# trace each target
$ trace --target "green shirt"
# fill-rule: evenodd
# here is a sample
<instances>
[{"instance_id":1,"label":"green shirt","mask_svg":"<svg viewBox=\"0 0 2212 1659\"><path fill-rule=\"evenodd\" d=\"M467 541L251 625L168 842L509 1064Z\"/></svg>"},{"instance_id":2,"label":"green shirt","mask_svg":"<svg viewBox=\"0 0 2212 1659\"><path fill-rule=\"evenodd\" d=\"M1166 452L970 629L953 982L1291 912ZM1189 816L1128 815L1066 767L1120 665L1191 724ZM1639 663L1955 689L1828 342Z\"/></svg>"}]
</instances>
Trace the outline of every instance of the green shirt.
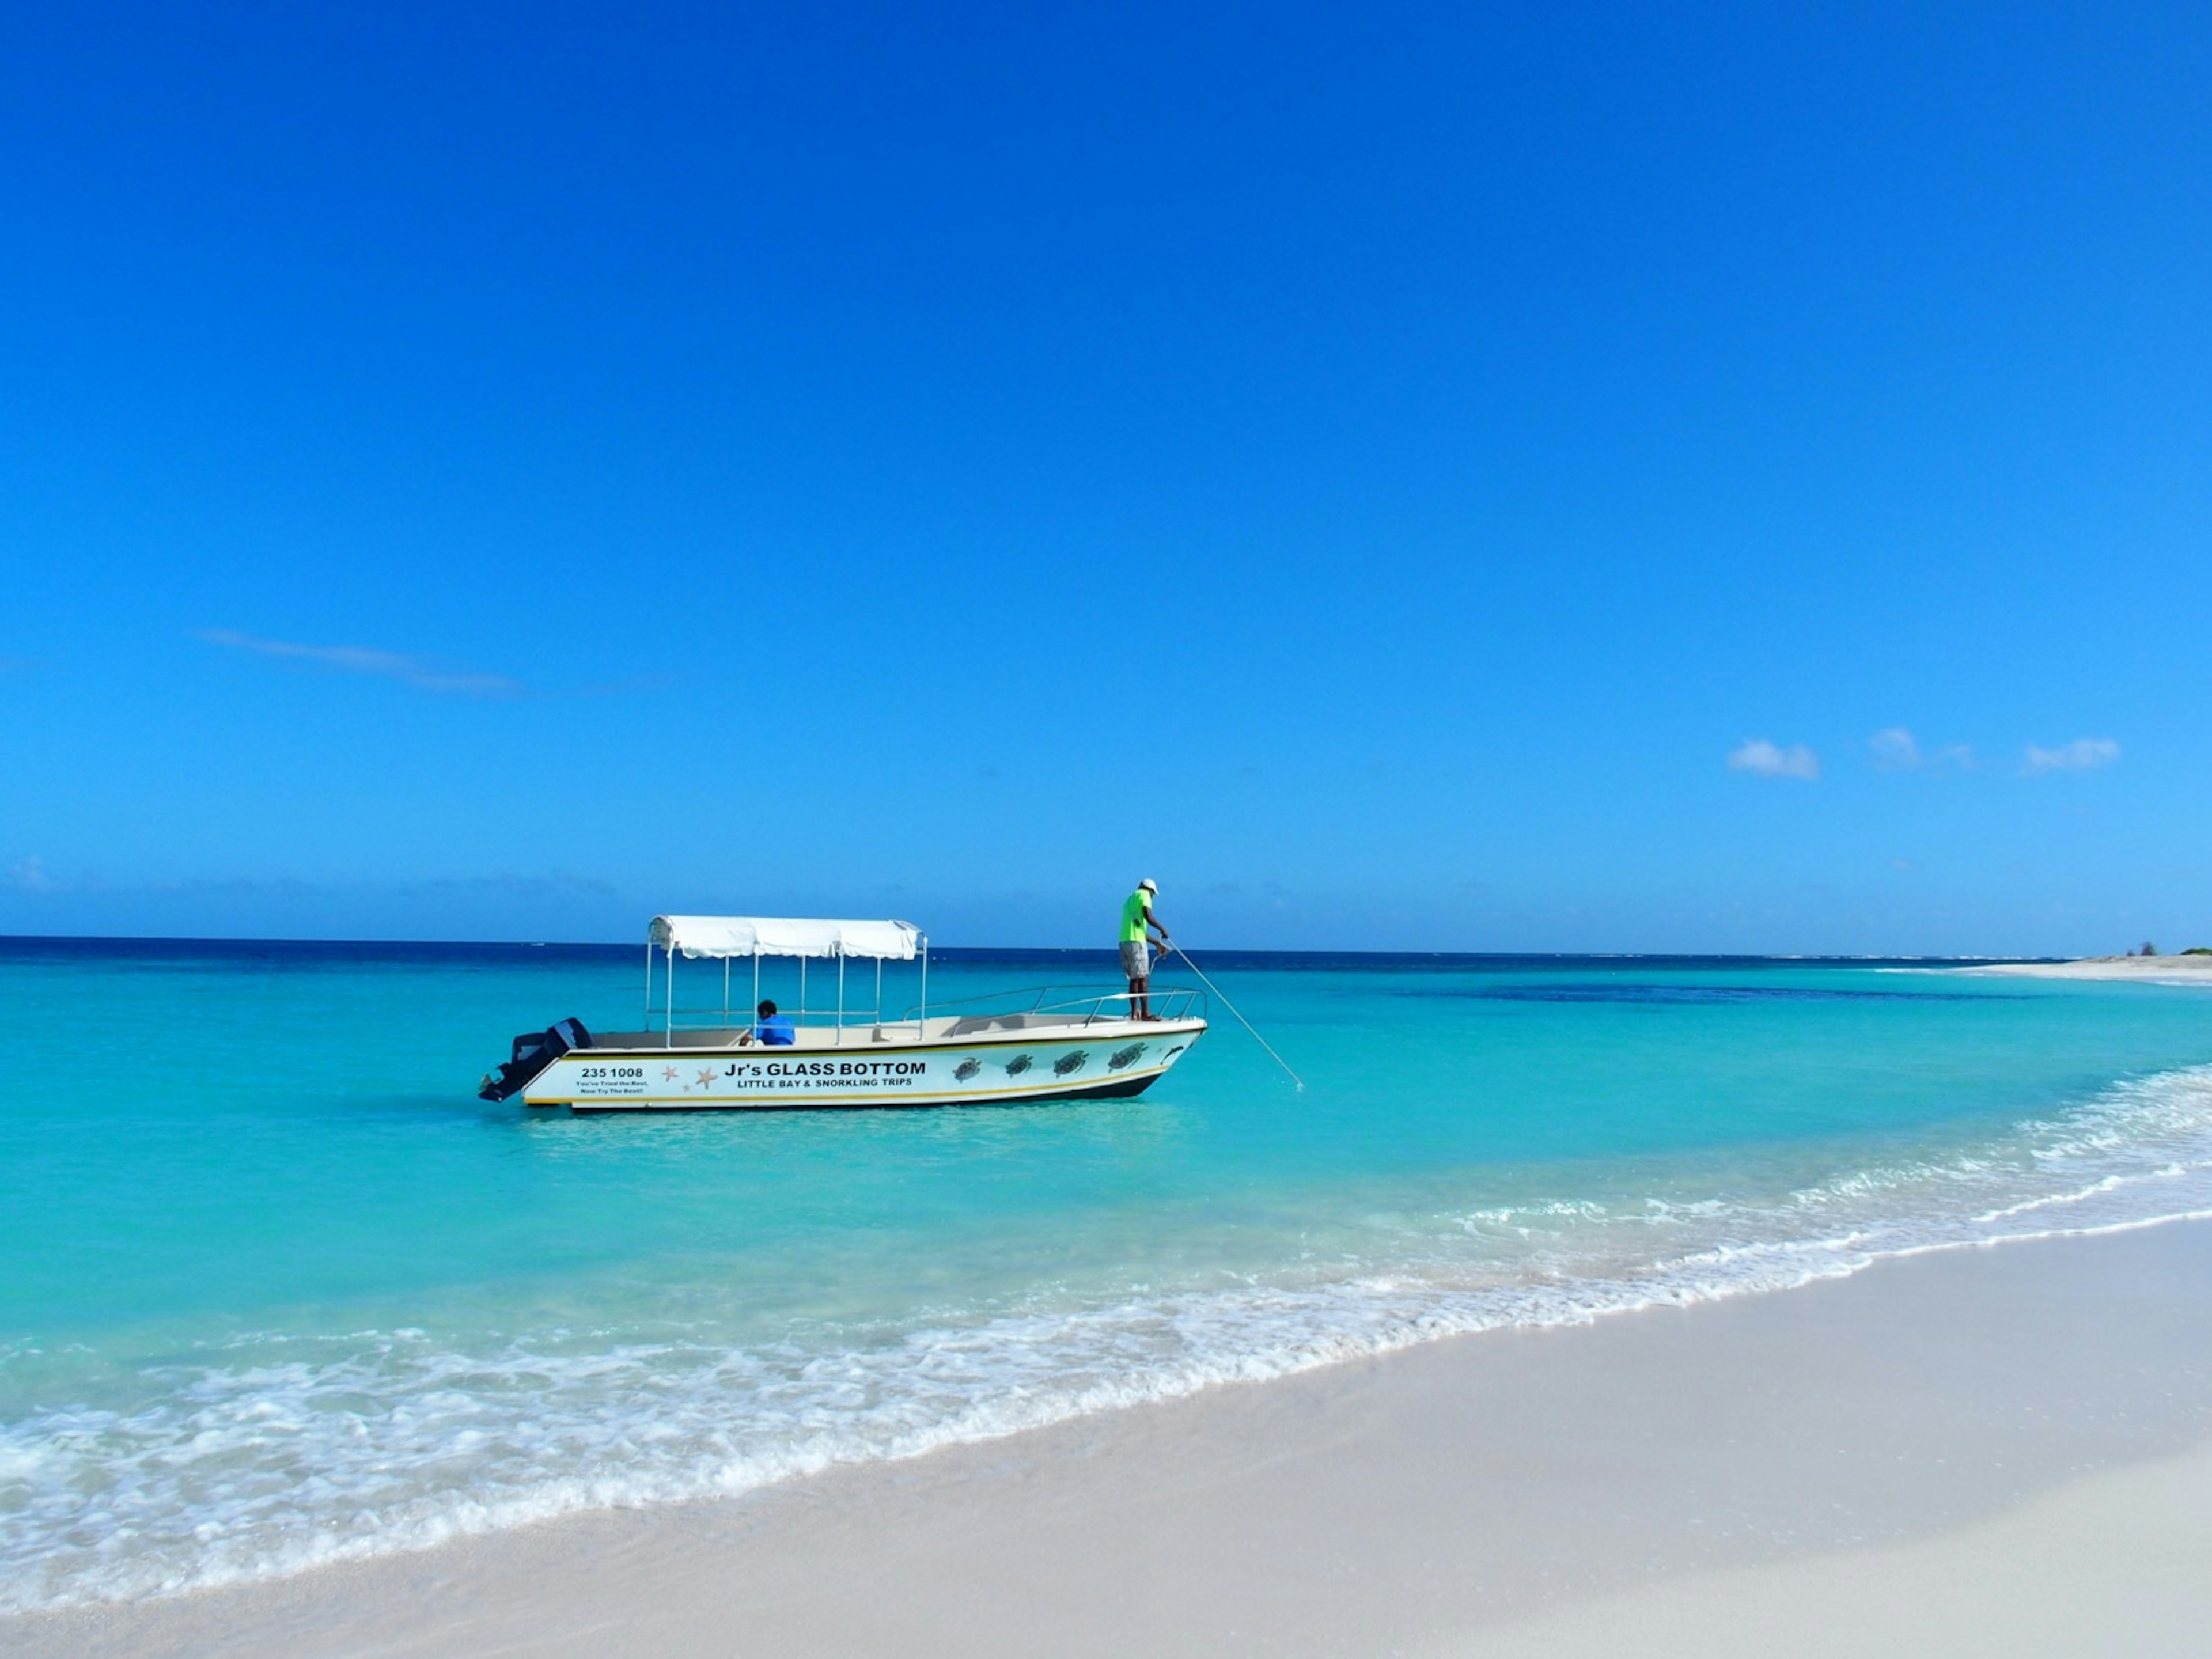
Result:
<instances>
[{"instance_id":1,"label":"green shirt","mask_svg":"<svg viewBox=\"0 0 2212 1659\"><path fill-rule=\"evenodd\" d=\"M1125 902L1122 910L1120 938L1122 942L1144 941L1146 938L1146 924L1150 895L1141 888L1135 890Z\"/></svg>"}]
</instances>

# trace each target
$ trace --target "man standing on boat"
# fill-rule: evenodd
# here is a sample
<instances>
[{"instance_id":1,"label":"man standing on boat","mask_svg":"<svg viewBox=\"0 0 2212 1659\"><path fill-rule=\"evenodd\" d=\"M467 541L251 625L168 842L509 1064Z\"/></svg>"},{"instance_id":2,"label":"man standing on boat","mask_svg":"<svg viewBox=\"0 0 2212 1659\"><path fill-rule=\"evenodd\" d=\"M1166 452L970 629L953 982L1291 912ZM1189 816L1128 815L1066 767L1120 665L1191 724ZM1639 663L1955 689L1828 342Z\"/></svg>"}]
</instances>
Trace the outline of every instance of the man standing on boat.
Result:
<instances>
[{"instance_id":1,"label":"man standing on boat","mask_svg":"<svg viewBox=\"0 0 2212 1659\"><path fill-rule=\"evenodd\" d=\"M1147 929L1156 932L1163 951L1171 945L1166 930L1152 914L1152 905L1158 894L1157 884L1148 877L1140 881L1122 908L1120 947L1122 966L1128 979L1133 1017L1140 1020L1151 1020L1148 992L1152 955Z\"/></svg>"}]
</instances>

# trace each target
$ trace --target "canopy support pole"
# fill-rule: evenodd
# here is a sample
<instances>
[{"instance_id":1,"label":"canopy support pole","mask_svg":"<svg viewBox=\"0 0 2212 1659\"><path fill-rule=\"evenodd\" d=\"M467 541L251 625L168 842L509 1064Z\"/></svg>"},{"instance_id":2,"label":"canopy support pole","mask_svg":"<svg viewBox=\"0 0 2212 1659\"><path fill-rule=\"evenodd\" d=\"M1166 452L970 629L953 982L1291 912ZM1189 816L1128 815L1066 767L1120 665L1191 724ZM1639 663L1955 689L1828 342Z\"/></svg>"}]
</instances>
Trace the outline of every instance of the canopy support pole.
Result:
<instances>
[{"instance_id":1,"label":"canopy support pole","mask_svg":"<svg viewBox=\"0 0 2212 1659\"><path fill-rule=\"evenodd\" d=\"M644 1016L649 1030L650 1011L653 974L652 953L653 945L649 937L645 945L645 969Z\"/></svg>"},{"instance_id":2,"label":"canopy support pole","mask_svg":"<svg viewBox=\"0 0 2212 1659\"><path fill-rule=\"evenodd\" d=\"M724 958L725 975L722 1026L726 1030L729 1024L729 995L731 974L730 959L726 955Z\"/></svg>"},{"instance_id":3,"label":"canopy support pole","mask_svg":"<svg viewBox=\"0 0 2212 1659\"><path fill-rule=\"evenodd\" d=\"M845 959L841 951L838 959L838 996L836 1043L842 1047L845 1012Z\"/></svg>"},{"instance_id":4,"label":"canopy support pole","mask_svg":"<svg viewBox=\"0 0 2212 1659\"><path fill-rule=\"evenodd\" d=\"M917 1041L926 1035L928 954L927 944L925 939L921 951L920 1017L917 1026Z\"/></svg>"},{"instance_id":5,"label":"canopy support pole","mask_svg":"<svg viewBox=\"0 0 2212 1659\"><path fill-rule=\"evenodd\" d=\"M757 943L753 956L753 1000L756 1020L758 1017L757 1011L760 998L760 954Z\"/></svg>"},{"instance_id":6,"label":"canopy support pole","mask_svg":"<svg viewBox=\"0 0 2212 1659\"><path fill-rule=\"evenodd\" d=\"M664 976L665 997L665 1048L672 1048L672 969L674 945L672 939L668 950Z\"/></svg>"}]
</instances>

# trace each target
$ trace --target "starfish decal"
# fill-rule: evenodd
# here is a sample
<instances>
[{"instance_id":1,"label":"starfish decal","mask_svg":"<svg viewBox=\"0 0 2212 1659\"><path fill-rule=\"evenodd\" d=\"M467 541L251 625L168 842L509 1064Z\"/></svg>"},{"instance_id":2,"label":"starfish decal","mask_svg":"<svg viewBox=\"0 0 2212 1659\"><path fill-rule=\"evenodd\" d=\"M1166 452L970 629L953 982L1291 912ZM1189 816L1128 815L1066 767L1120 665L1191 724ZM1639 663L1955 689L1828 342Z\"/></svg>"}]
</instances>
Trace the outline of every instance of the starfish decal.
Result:
<instances>
[{"instance_id":1,"label":"starfish decal","mask_svg":"<svg viewBox=\"0 0 2212 1659\"><path fill-rule=\"evenodd\" d=\"M703 1089L711 1086L716 1077L713 1068L704 1068L697 1073L696 1082L698 1086Z\"/></svg>"},{"instance_id":2,"label":"starfish decal","mask_svg":"<svg viewBox=\"0 0 2212 1659\"><path fill-rule=\"evenodd\" d=\"M665 1081L675 1081L678 1075L678 1069L671 1066L664 1068L663 1077Z\"/></svg>"}]
</instances>

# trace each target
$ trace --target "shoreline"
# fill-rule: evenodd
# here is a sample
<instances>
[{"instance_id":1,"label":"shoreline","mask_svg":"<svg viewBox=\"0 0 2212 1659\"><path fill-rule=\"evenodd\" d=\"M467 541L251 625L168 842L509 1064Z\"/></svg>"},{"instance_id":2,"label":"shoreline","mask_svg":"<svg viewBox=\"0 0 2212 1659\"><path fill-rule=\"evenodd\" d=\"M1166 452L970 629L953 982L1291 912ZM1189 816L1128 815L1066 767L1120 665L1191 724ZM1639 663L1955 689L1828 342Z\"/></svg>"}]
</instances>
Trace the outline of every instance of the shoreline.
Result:
<instances>
[{"instance_id":1,"label":"shoreline","mask_svg":"<svg viewBox=\"0 0 2212 1659\"><path fill-rule=\"evenodd\" d=\"M1908 1579L1993 1528L2063 1532L2112 1480L2149 1482L2169 1509L2193 1470L2212 1458L2212 1222L2183 1221L2118 1232L1931 1252L1780 1292L1613 1316L1583 1326L1465 1334L1255 1384L1228 1386L892 1462L841 1468L735 1498L590 1515L167 1600L88 1606L0 1620L0 1645L40 1655L724 1653L735 1638L755 1653L1504 1652L1540 1629L1567 1644L1676 1616L1748 1574L1778 1630L1832 1576L1887 1550Z\"/></svg>"},{"instance_id":2,"label":"shoreline","mask_svg":"<svg viewBox=\"0 0 2212 1659\"><path fill-rule=\"evenodd\" d=\"M2091 957L2057 963L2028 962L1952 967L1939 970L1957 975L2094 981L2136 982L2212 989L2212 956L2171 956Z\"/></svg>"}]
</instances>

